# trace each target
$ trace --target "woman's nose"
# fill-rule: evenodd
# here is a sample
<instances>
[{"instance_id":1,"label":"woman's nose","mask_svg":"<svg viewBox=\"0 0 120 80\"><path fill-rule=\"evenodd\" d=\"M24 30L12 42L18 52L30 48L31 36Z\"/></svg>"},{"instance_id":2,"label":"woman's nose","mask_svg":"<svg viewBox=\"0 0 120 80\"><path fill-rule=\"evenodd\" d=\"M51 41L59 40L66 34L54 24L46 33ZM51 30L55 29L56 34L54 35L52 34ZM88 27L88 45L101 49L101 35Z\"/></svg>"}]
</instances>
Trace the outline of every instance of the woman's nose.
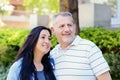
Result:
<instances>
[{"instance_id":1,"label":"woman's nose","mask_svg":"<svg viewBox=\"0 0 120 80\"><path fill-rule=\"evenodd\" d=\"M50 41L48 38L46 39L45 40L46 43L50 43Z\"/></svg>"}]
</instances>

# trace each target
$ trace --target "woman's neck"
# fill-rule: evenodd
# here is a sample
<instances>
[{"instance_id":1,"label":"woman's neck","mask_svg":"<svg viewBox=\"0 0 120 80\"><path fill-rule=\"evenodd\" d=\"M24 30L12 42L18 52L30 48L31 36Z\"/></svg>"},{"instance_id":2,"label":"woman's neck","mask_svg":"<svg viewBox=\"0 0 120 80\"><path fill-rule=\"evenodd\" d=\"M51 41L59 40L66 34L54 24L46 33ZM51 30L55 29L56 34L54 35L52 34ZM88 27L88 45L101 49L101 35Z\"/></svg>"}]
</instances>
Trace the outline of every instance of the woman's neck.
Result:
<instances>
[{"instance_id":1,"label":"woman's neck","mask_svg":"<svg viewBox=\"0 0 120 80\"><path fill-rule=\"evenodd\" d=\"M40 56L40 53L34 53L34 61L33 61L35 66L37 70L38 71L42 71L43 69L43 65L41 61L42 61L42 59L43 55L41 54Z\"/></svg>"},{"instance_id":2,"label":"woman's neck","mask_svg":"<svg viewBox=\"0 0 120 80\"><path fill-rule=\"evenodd\" d=\"M42 63L40 62L35 62L34 60L34 64L35 66L37 71L43 71L44 68Z\"/></svg>"}]
</instances>

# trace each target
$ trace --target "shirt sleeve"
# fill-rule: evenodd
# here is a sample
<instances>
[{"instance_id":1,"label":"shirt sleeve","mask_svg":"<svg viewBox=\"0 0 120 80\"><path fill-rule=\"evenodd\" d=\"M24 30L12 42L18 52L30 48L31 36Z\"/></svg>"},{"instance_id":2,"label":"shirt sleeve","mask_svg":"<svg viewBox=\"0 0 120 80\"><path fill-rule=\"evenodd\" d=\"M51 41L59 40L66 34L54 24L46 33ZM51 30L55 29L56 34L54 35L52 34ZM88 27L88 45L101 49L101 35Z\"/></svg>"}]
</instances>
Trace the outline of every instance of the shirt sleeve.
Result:
<instances>
[{"instance_id":1,"label":"shirt sleeve","mask_svg":"<svg viewBox=\"0 0 120 80\"><path fill-rule=\"evenodd\" d=\"M95 75L96 76L100 75L105 72L110 70L109 66L107 62L102 54L102 51L95 45L94 45L91 50L90 52L89 59L90 62L89 62L92 69Z\"/></svg>"}]
</instances>

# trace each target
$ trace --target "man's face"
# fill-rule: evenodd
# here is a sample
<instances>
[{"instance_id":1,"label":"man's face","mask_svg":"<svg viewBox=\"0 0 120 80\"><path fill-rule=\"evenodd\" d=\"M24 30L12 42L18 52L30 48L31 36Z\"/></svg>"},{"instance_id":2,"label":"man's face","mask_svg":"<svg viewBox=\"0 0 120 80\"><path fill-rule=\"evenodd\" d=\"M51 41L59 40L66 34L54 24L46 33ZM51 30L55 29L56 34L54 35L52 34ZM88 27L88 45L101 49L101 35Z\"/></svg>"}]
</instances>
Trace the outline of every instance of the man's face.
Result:
<instances>
[{"instance_id":1,"label":"man's face","mask_svg":"<svg viewBox=\"0 0 120 80\"><path fill-rule=\"evenodd\" d=\"M59 42L60 43L68 44L72 43L73 39L74 41L75 35L76 27L74 23L73 25L72 18L68 16L60 16L60 15L56 18L56 22L54 26L53 28L52 26L52 31L54 35L55 35Z\"/></svg>"}]
</instances>

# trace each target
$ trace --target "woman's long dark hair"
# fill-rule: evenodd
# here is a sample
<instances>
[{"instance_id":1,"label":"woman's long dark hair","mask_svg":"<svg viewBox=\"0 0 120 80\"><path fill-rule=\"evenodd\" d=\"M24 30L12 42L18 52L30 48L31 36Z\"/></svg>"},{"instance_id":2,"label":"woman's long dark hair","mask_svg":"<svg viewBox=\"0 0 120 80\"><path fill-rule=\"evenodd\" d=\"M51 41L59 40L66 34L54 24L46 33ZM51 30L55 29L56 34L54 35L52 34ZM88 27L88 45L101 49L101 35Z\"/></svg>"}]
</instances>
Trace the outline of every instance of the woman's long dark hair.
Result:
<instances>
[{"instance_id":1,"label":"woman's long dark hair","mask_svg":"<svg viewBox=\"0 0 120 80\"><path fill-rule=\"evenodd\" d=\"M43 26L39 26L34 28L33 28L27 37L24 43L20 49L19 48L18 54L15 61L19 60L19 59L23 58L21 68L20 73L19 77L20 75L20 80L30 80L32 75L34 78L34 80L38 80L37 77L36 70L35 66L33 62L34 54L33 56L33 51L38 39L40 33L44 28L44 30L48 30L51 36L51 32L50 29L47 28ZM44 71L46 80L56 80L54 75L52 65L51 67L49 56L49 51L48 53L44 55L42 59L42 63L44 67Z\"/></svg>"}]
</instances>

